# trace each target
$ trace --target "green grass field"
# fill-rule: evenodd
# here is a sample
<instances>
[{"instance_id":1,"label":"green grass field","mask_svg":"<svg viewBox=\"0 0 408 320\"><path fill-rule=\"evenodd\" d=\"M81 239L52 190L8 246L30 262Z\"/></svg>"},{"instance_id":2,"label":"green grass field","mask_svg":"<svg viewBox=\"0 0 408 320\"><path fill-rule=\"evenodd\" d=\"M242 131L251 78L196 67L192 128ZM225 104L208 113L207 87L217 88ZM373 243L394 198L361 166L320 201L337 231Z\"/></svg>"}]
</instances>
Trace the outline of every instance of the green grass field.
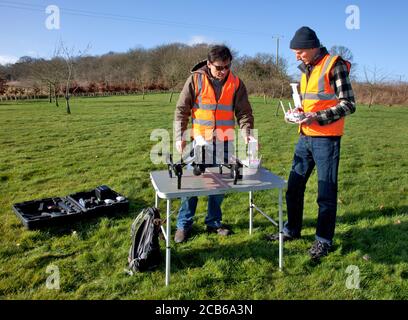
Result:
<instances>
[{"instance_id":1,"label":"green grass field","mask_svg":"<svg viewBox=\"0 0 408 320\"><path fill-rule=\"evenodd\" d=\"M285 244L283 273L278 270L278 244L263 241L264 234L277 231L275 227L259 214L255 216L253 235L248 234L248 199L245 193L228 194L223 204L224 222L232 226L235 235L225 238L205 234L206 198L199 200L193 238L185 244L173 245L171 285L164 287L164 261L157 271L129 276L125 271L130 241L130 225L141 209L154 204L154 191L150 184L149 172L166 168L151 163L149 153L156 141L150 141L151 131L156 128L171 129L175 103L168 103L168 94L147 95L144 102L141 96L131 96L72 99L72 115L66 115L64 107L57 108L46 101L7 103L0 104L0 294L0 299L408 299L408 107L358 106L356 113L347 118L345 135L342 140L339 182L338 215L334 251L317 265L310 261L307 252L313 241L317 214L316 196L317 189L316 172L310 179L306 193L303 239ZM76 223L64 228L52 228L39 231L26 231L11 209L13 203L89 190L104 183L129 198L131 203L130 213L111 218L103 217ZM259 134L264 167L287 179L297 138L297 128L283 122L282 112L275 118L276 102L264 104L262 98L250 97ZM277 218L277 191L265 191L254 194L257 205ZM58 266L60 275L60 290L51 290L46 288L47 269L49 265ZM360 278L359 289L347 289L346 282L352 274L346 272L347 266L358 266ZM179 201L174 201L172 210L178 210ZM160 244L164 255L164 241Z\"/></svg>"}]
</instances>

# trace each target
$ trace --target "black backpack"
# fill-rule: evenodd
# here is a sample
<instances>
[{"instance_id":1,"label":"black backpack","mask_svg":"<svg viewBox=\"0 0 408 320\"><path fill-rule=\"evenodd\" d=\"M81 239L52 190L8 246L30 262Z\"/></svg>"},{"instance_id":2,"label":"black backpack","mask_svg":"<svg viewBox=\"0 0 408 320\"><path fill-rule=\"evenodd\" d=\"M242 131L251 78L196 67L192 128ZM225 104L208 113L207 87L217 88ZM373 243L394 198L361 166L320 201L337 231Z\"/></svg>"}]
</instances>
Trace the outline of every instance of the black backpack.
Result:
<instances>
[{"instance_id":1,"label":"black backpack","mask_svg":"<svg viewBox=\"0 0 408 320\"><path fill-rule=\"evenodd\" d=\"M131 272L140 272L152 270L159 266L161 259L159 240L159 236L161 231L161 221L159 211L156 207L150 207L142 210L135 219L131 227L131 234L132 244L130 248L128 260L129 264L129 268Z\"/></svg>"}]
</instances>

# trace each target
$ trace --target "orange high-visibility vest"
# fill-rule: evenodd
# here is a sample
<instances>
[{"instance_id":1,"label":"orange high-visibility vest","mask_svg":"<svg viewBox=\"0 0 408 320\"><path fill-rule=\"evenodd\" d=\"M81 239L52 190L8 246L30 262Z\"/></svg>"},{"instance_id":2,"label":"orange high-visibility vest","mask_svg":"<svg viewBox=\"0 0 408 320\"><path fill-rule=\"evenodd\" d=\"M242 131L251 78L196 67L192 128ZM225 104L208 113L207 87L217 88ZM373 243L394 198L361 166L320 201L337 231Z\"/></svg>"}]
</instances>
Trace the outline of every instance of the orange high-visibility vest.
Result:
<instances>
[{"instance_id":1,"label":"orange high-visibility vest","mask_svg":"<svg viewBox=\"0 0 408 320\"><path fill-rule=\"evenodd\" d=\"M225 141L234 140L235 134L234 127L235 123L233 102L235 93L239 85L239 78L233 75L230 70L227 80L222 88L222 91L218 101L214 90L210 80L207 75L200 73L194 73L195 101L192 111L192 131L193 137L201 136L206 140L211 142L215 136L220 141Z\"/></svg>"},{"instance_id":2,"label":"orange high-visibility vest","mask_svg":"<svg viewBox=\"0 0 408 320\"><path fill-rule=\"evenodd\" d=\"M313 68L308 80L305 73L302 74L300 87L302 99L302 106L305 112L315 112L328 109L338 104L339 102L332 87L331 87L329 78L331 69L339 58L339 56L333 56L326 54ZM344 129L344 116L338 120L332 123L325 125L320 125L315 121L309 125L304 124L300 125L299 130L307 136L339 136L343 135ZM351 66L349 62L345 61L349 71Z\"/></svg>"}]
</instances>

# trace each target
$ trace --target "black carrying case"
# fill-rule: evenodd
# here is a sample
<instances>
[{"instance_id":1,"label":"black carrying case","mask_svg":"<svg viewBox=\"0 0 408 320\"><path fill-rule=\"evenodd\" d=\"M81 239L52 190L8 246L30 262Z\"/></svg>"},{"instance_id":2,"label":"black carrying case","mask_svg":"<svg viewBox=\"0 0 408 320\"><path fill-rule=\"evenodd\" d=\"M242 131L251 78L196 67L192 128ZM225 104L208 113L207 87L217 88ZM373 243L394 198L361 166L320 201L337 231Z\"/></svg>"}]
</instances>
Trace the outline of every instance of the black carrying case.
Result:
<instances>
[{"instance_id":1,"label":"black carrying case","mask_svg":"<svg viewBox=\"0 0 408 320\"><path fill-rule=\"evenodd\" d=\"M89 191L71 194L65 197L57 197L35 200L14 204L12 207L15 213L27 229L36 229L60 225L66 225L82 219L96 217L102 215L112 215L129 212L129 203L128 199L111 189L107 186L103 185Z\"/></svg>"}]
</instances>

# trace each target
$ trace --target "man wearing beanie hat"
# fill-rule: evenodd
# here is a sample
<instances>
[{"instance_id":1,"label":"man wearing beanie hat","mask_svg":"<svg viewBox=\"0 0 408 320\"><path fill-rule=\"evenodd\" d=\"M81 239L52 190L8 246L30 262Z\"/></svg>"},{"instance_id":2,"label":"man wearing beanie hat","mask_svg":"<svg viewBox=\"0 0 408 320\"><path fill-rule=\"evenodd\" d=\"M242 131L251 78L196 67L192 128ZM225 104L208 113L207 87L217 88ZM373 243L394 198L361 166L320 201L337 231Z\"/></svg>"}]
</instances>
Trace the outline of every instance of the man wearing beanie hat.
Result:
<instances>
[{"instance_id":1,"label":"man wearing beanie hat","mask_svg":"<svg viewBox=\"0 0 408 320\"><path fill-rule=\"evenodd\" d=\"M317 202L319 207L315 241L309 252L311 258L317 260L328 254L331 248L334 235L337 207L337 199L338 171L340 151L340 142L344 127L344 117L355 112L355 100L349 76L350 68L350 63L339 56L333 56L329 54L326 48L321 46L320 42L314 31L308 27L304 26L297 30L290 43L290 47L295 54L296 59L302 61L298 68L302 71L300 87L302 106L297 110L304 113L305 117L299 124L299 139L295 149L286 195L288 219L283 230L283 241L288 241L300 238L302 226L304 197L307 181L316 165L318 180L318 191ZM279 240L279 234L267 235L268 240Z\"/></svg>"},{"instance_id":2,"label":"man wearing beanie hat","mask_svg":"<svg viewBox=\"0 0 408 320\"><path fill-rule=\"evenodd\" d=\"M313 30L308 27L301 27L301 28L297 30L293 38L290 43L290 48L293 49L306 49L319 48L320 46L320 42L316 35L316 34Z\"/></svg>"}]
</instances>

